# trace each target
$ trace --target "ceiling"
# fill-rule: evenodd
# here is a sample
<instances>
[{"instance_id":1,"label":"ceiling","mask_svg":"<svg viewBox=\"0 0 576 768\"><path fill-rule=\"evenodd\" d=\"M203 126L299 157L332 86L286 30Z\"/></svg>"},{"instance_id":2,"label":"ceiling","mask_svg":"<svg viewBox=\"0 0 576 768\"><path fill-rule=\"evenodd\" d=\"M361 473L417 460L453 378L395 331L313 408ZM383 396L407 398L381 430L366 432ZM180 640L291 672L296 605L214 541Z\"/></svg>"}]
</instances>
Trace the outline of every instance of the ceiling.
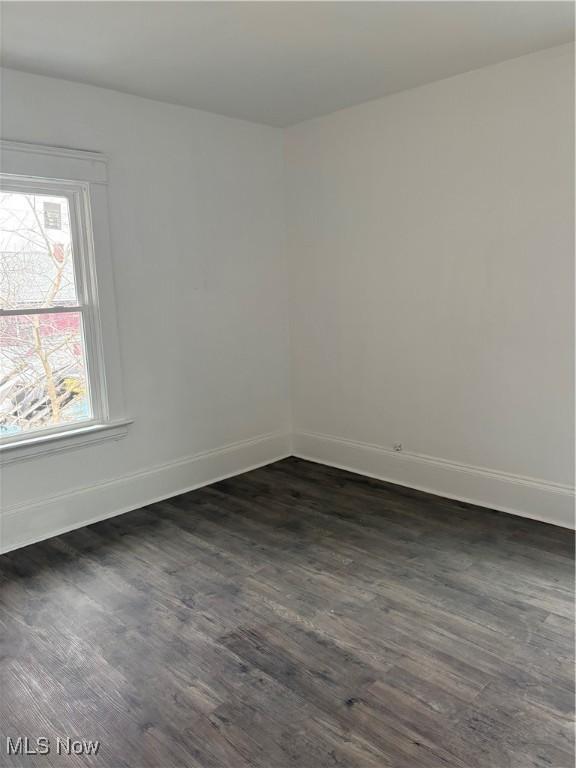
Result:
<instances>
[{"instance_id":1,"label":"ceiling","mask_svg":"<svg viewBox=\"0 0 576 768\"><path fill-rule=\"evenodd\" d=\"M570 2L520 2L496 2L2 2L2 62L7 67L82 82L256 122L284 126L382 96L572 40L574 35L574 5Z\"/></svg>"}]
</instances>

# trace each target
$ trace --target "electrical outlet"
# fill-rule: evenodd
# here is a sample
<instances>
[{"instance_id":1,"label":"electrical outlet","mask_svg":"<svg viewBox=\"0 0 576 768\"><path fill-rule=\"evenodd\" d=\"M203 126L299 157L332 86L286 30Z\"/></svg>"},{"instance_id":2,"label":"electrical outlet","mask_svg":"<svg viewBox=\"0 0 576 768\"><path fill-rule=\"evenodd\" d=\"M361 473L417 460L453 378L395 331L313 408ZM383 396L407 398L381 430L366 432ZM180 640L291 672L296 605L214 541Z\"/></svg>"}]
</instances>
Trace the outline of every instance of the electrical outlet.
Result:
<instances>
[{"instance_id":1,"label":"electrical outlet","mask_svg":"<svg viewBox=\"0 0 576 768\"><path fill-rule=\"evenodd\" d=\"M404 451L403 450L403 445L401 442L397 442L393 444L393 451L398 452Z\"/></svg>"}]
</instances>

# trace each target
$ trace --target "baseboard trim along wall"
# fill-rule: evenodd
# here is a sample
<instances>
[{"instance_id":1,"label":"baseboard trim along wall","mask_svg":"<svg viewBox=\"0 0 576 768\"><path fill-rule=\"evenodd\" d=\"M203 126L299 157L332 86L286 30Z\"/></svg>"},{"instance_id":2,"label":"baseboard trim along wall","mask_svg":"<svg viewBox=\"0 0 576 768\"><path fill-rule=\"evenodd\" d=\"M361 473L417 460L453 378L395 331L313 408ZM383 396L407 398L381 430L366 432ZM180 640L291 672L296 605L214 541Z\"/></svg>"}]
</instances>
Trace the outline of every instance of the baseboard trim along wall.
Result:
<instances>
[{"instance_id":1,"label":"baseboard trim along wall","mask_svg":"<svg viewBox=\"0 0 576 768\"><path fill-rule=\"evenodd\" d=\"M95 485L5 509L0 515L0 553L4 553L210 484L269 464L291 455L415 489L568 528L574 528L574 489L567 486L457 463L405 451L397 452L382 447L327 435L300 432L295 434L277 433L256 437Z\"/></svg>"},{"instance_id":2,"label":"baseboard trim along wall","mask_svg":"<svg viewBox=\"0 0 576 768\"><path fill-rule=\"evenodd\" d=\"M264 435L227 445L221 448L196 454L172 463L153 467L143 471L41 500L5 509L0 515L0 554L5 552L166 499L279 460L290 455L290 436L285 433Z\"/></svg>"},{"instance_id":3,"label":"baseboard trim along wall","mask_svg":"<svg viewBox=\"0 0 576 768\"><path fill-rule=\"evenodd\" d=\"M301 432L292 435L292 452L295 456L411 488L568 528L574 528L574 489L567 486L463 464L405 451L399 452L378 446L327 435Z\"/></svg>"}]
</instances>

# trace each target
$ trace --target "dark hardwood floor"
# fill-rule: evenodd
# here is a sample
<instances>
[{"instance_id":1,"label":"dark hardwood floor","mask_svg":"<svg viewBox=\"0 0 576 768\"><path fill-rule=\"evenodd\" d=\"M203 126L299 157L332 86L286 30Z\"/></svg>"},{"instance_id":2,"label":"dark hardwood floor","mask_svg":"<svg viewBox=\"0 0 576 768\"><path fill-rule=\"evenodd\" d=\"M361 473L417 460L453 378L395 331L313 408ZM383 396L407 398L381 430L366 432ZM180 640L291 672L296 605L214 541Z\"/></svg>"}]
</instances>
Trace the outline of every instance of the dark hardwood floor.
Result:
<instances>
[{"instance_id":1,"label":"dark hardwood floor","mask_svg":"<svg viewBox=\"0 0 576 768\"><path fill-rule=\"evenodd\" d=\"M573 537L567 530L430 496L296 459L290 459L0 557L0 764L8 766L192 767L213 768L438 768L573 768ZM50 737L51 754L25 757L6 755L6 736ZM56 755L56 737L101 741L97 756Z\"/></svg>"}]
</instances>

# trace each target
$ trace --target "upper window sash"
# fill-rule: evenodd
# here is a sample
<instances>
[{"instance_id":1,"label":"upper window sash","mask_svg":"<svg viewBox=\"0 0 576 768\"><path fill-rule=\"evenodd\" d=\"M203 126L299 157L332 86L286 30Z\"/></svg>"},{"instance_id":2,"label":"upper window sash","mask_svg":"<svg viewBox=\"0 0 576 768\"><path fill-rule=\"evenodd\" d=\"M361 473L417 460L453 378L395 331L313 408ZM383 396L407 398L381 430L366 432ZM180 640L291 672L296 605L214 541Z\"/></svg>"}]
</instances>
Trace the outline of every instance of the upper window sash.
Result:
<instances>
[{"instance_id":1,"label":"upper window sash","mask_svg":"<svg viewBox=\"0 0 576 768\"><path fill-rule=\"evenodd\" d=\"M65 307L73 306L78 310L98 303L95 272L90 268L94 261L93 248L89 184L84 182L74 182L31 177L17 177L12 174L0 173L0 191L51 196L56 196L67 199L70 223L73 268L75 284L76 300L74 304L66 303ZM34 312L39 306L31 302L29 306L22 304L16 308L21 314ZM1 307L0 314L7 314ZM53 304L55 310L58 304ZM10 311L8 314L18 314Z\"/></svg>"}]
</instances>

